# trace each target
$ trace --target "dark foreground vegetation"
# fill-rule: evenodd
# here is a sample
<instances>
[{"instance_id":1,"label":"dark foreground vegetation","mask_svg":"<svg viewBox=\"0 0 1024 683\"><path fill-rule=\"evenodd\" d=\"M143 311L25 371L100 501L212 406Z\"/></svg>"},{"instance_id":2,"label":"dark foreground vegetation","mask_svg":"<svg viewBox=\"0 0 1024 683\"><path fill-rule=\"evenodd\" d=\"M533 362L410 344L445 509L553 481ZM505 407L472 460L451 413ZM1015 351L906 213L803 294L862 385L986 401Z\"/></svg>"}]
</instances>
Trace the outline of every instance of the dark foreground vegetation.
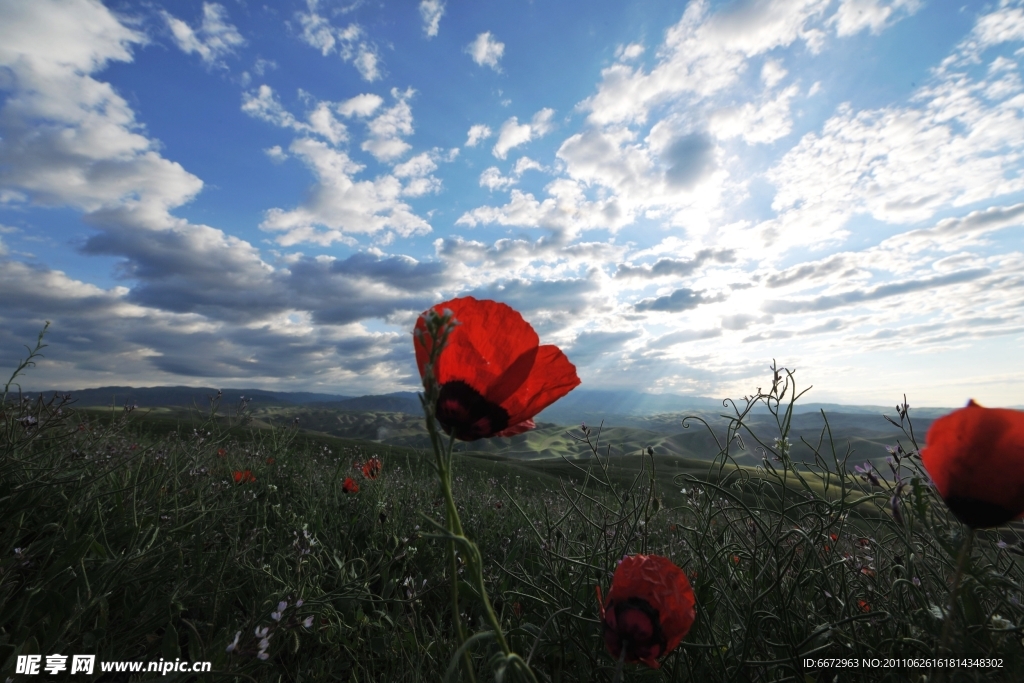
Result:
<instances>
[{"instance_id":1,"label":"dark foreground vegetation","mask_svg":"<svg viewBox=\"0 0 1024 683\"><path fill-rule=\"evenodd\" d=\"M426 532L444 514L436 479L422 451L306 434L295 425L253 429L244 404L223 411L218 396L189 422L150 421L139 411L80 412L63 396L24 400L15 392L3 397L0 430L0 678L18 680L127 680L126 674L16 675L18 654L96 654L98 661L212 661L211 674L140 674L130 680L292 681L465 681L465 671L455 666L446 544ZM775 408L776 432L756 435L744 430L745 401L734 407L716 447L702 462L645 452L609 457L596 427L574 428L564 437L593 445L590 458L529 461L457 454L455 492L466 531L480 547L489 592L508 637L542 681L609 681L616 666L601 640L595 585L607 588L619 557L650 552L669 557L687 573L696 593L697 622L659 670L627 666L627 681L1017 681L1024 666L1021 537L1014 527L975 534L952 611L948 599L965 532L926 482L905 406L895 419L907 430L893 446L892 468L854 468L844 447L822 432L814 464L794 464L789 455L787 397L778 383L758 400ZM1002 668L936 669L902 662L943 656L997 660ZM479 602L469 581L459 584L465 622L482 629ZM492 644L482 640L471 652L481 680L488 680ZM384 465L375 479L354 468L374 456ZM757 452L759 467L739 467L733 457Z\"/></svg>"}]
</instances>

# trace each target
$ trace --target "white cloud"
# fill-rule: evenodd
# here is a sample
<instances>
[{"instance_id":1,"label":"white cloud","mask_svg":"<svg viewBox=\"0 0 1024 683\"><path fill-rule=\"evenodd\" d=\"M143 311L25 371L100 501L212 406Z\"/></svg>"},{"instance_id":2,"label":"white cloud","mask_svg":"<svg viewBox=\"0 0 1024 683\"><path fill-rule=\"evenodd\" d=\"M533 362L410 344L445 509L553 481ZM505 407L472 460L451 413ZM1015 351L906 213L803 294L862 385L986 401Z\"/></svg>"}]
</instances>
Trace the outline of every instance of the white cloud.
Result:
<instances>
[{"instance_id":1,"label":"white cloud","mask_svg":"<svg viewBox=\"0 0 1024 683\"><path fill-rule=\"evenodd\" d=\"M1024 40L1024 8L1011 6L1004 1L999 9L981 17L972 32L972 38L978 41L978 46L982 49L1007 42Z\"/></svg>"},{"instance_id":2,"label":"white cloud","mask_svg":"<svg viewBox=\"0 0 1024 683\"><path fill-rule=\"evenodd\" d=\"M354 22L343 28L336 27L326 18L318 13L319 0L307 0L307 12L298 12L296 16L302 29L300 38L307 44L319 50L324 57L336 52L345 62L354 64L365 81L372 82L383 77L380 67L380 59L375 44L366 39L365 30Z\"/></svg>"},{"instance_id":3,"label":"white cloud","mask_svg":"<svg viewBox=\"0 0 1024 683\"><path fill-rule=\"evenodd\" d=\"M358 95L339 104L337 108L338 113L349 118L354 115L360 117L366 117L372 115L383 103L383 98L375 94L366 93Z\"/></svg>"},{"instance_id":4,"label":"white cloud","mask_svg":"<svg viewBox=\"0 0 1024 683\"><path fill-rule=\"evenodd\" d=\"M393 169L394 175L399 178L412 177L420 177L425 176L437 169L437 165L428 151L415 156L403 163L395 165Z\"/></svg>"},{"instance_id":5,"label":"white cloud","mask_svg":"<svg viewBox=\"0 0 1024 683\"><path fill-rule=\"evenodd\" d=\"M164 11L161 13L179 48L187 54L197 53L207 65L222 65L222 57L234 53L237 48L245 44L245 40L234 25L227 21L227 10L221 4L204 2L202 23L195 30L185 22Z\"/></svg>"},{"instance_id":6,"label":"white cloud","mask_svg":"<svg viewBox=\"0 0 1024 683\"><path fill-rule=\"evenodd\" d=\"M255 93L249 92L243 93L242 111L254 117L284 128L307 134L317 135L336 145L346 141L348 137L346 126L334 117L331 102L319 102L307 116L307 122L300 121L283 107L271 87L262 84Z\"/></svg>"},{"instance_id":7,"label":"white cloud","mask_svg":"<svg viewBox=\"0 0 1024 683\"><path fill-rule=\"evenodd\" d=\"M925 220L944 208L965 206L1024 190L1024 178L1016 170L1024 157L1024 140L1019 133L1024 89L1016 75L997 68L976 79L949 67L980 56L976 40L964 41L936 72L934 80L914 93L913 105L858 111L845 104L825 123L820 133L809 133L766 174L778 189L773 204L780 216L760 226L767 241L780 240L789 245L801 243L812 236L800 226L815 224L814 239L825 240L843 237L845 224L857 213L897 225ZM977 25L988 25L988 16L982 16Z\"/></svg>"},{"instance_id":8,"label":"white cloud","mask_svg":"<svg viewBox=\"0 0 1024 683\"><path fill-rule=\"evenodd\" d=\"M527 170L534 170L545 171L544 167L538 162L528 157L525 156L518 158L514 166L513 171L515 175L520 176Z\"/></svg>"},{"instance_id":9,"label":"white cloud","mask_svg":"<svg viewBox=\"0 0 1024 683\"><path fill-rule=\"evenodd\" d=\"M491 32L480 33L474 41L466 47L466 51L470 54L473 60L477 65L490 67L496 71L500 71L499 61L502 57L504 52L505 44L498 41L492 36Z\"/></svg>"},{"instance_id":10,"label":"white cloud","mask_svg":"<svg viewBox=\"0 0 1024 683\"><path fill-rule=\"evenodd\" d=\"M739 107L725 108L714 112L710 117L709 130L719 138L725 139L741 136L748 144L771 143L789 134L792 129L792 121L790 113L790 102L799 92L798 85L791 85L770 99L763 99L756 103L748 102Z\"/></svg>"},{"instance_id":11,"label":"white cloud","mask_svg":"<svg viewBox=\"0 0 1024 683\"><path fill-rule=\"evenodd\" d=\"M630 61L636 59L642 55L645 50L644 46L638 42L626 45L621 45L616 48L615 55L616 58L624 61Z\"/></svg>"},{"instance_id":12,"label":"white cloud","mask_svg":"<svg viewBox=\"0 0 1024 683\"><path fill-rule=\"evenodd\" d=\"M444 13L445 9L445 3L441 0L422 0L419 6L419 10L424 23L424 31L428 38L437 36L439 29L440 20Z\"/></svg>"},{"instance_id":13,"label":"white cloud","mask_svg":"<svg viewBox=\"0 0 1024 683\"><path fill-rule=\"evenodd\" d=\"M479 185L486 188L491 191L498 189L505 189L515 184L517 180L514 178L502 176L500 170L496 167L492 166L484 170L481 174L479 180Z\"/></svg>"},{"instance_id":14,"label":"white cloud","mask_svg":"<svg viewBox=\"0 0 1024 683\"><path fill-rule=\"evenodd\" d=\"M500 128L497 141L492 149L492 154L499 159L505 159L509 150L546 134L552 129L551 120L554 114L554 109L544 108L536 113L529 124L520 124L515 116L508 119Z\"/></svg>"},{"instance_id":15,"label":"white cloud","mask_svg":"<svg viewBox=\"0 0 1024 683\"><path fill-rule=\"evenodd\" d=\"M345 152L331 148L322 142L301 137L290 144L290 152L303 160L317 178L317 184L311 189L309 199L294 210L270 209L260 226L263 230L282 233L275 241L285 247L305 242L326 246L336 242L347 242L353 234L375 234L390 230L402 237L430 232L430 226L399 199L404 188L394 175L382 175L373 180L355 180L354 176L363 170L363 166L351 160Z\"/></svg>"},{"instance_id":16,"label":"white cloud","mask_svg":"<svg viewBox=\"0 0 1024 683\"><path fill-rule=\"evenodd\" d=\"M921 0L841 0L840 6L829 22L835 26L837 35L841 37L855 34L865 29L869 29L872 34L878 34L896 22L889 20L901 13L900 18L914 14L923 4Z\"/></svg>"},{"instance_id":17,"label":"white cloud","mask_svg":"<svg viewBox=\"0 0 1024 683\"><path fill-rule=\"evenodd\" d=\"M112 61L131 61L130 45L144 41L145 37L121 24L101 3L82 0L67 2L41 1L3 6L0 22L0 71L10 75L0 79L0 89L7 91L0 113L0 194L6 202L30 201L46 205L69 205L86 211L113 210L130 211L136 220L165 225L169 219L166 210L190 200L201 188L203 182L157 152L159 145L142 135L133 111L108 83L99 82L90 75Z\"/></svg>"},{"instance_id":18,"label":"white cloud","mask_svg":"<svg viewBox=\"0 0 1024 683\"><path fill-rule=\"evenodd\" d=\"M580 103L579 108L589 112L588 121L596 125L644 122L652 105L687 93L697 101L713 96L736 84L744 72L748 59L802 40L812 47L818 46L819 37L811 31L810 22L819 18L828 7L829 0L765 0L734 4L732 9L710 14L707 0L697 0L689 4L681 20L667 31L666 39L659 52L660 61L650 72L619 62L603 70L597 93Z\"/></svg>"},{"instance_id":19,"label":"white cloud","mask_svg":"<svg viewBox=\"0 0 1024 683\"><path fill-rule=\"evenodd\" d=\"M761 72L761 78L764 83L766 88L771 89L781 81L788 73L779 60L769 59L764 62Z\"/></svg>"},{"instance_id":20,"label":"white cloud","mask_svg":"<svg viewBox=\"0 0 1024 683\"><path fill-rule=\"evenodd\" d=\"M286 160L289 156L283 150L280 145L275 145L264 150L265 154L275 163L280 163Z\"/></svg>"},{"instance_id":21,"label":"white cloud","mask_svg":"<svg viewBox=\"0 0 1024 683\"><path fill-rule=\"evenodd\" d=\"M505 159L509 149L529 142L531 138L531 128L529 124L519 124L517 117L513 116L504 122L499 131L496 143L492 149L492 154L499 159Z\"/></svg>"},{"instance_id":22,"label":"white cloud","mask_svg":"<svg viewBox=\"0 0 1024 683\"><path fill-rule=\"evenodd\" d=\"M509 203L499 207L484 206L465 212L455 223L472 227L481 224L493 224L543 228L552 232L561 244L578 237L583 231L601 228L616 230L632 221L631 217L624 215L615 199L588 200L581 186L570 180L557 178L545 187L548 197L540 202L533 195L513 188Z\"/></svg>"},{"instance_id":23,"label":"white cloud","mask_svg":"<svg viewBox=\"0 0 1024 683\"><path fill-rule=\"evenodd\" d=\"M488 138L493 134L490 128L483 124L476 124L469 128L466 146L471 147L475 147L481 140Z\"/></svg>"},{"instance_id":24,"label":"white cloud","mask_svg":"<svg viewBox=\"0 0 1024 683\"><path fill-rule=\"evenodd\" d=\"M393 105L368 122L370 136L360 147L382 161L391 161L403 155L412 146L400 138L414 133L412 113L408 101L413 95L415 91L410 88L404 91L393 88L390 95L398 101Z\"/></svg>"}]
</instances>

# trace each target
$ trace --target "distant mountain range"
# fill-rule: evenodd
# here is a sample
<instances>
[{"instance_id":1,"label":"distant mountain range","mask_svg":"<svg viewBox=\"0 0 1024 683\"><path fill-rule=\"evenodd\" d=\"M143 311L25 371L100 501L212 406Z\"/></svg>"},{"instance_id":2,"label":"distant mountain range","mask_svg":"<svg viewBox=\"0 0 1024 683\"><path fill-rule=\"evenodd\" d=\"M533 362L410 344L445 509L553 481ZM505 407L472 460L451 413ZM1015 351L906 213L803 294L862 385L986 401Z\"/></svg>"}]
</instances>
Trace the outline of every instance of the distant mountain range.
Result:
<instances>
[{"instance_id":1,"label":"distant mountain range","mask_svg":"<svg viewBox=\"0 0 1024 683\"><path fill-rule=\"evenodd\" d=\"M701 413L732 414L733 410L718 399L670 394L653 394L641 392L576 389L537 416L537 421L561 424L608 421L616 416L633 418L665 414ZM418 395L414 392L398 392L381 395L352 396L306 392L282 392L251 389L222 389L221 405L225 408L236 405L242 396L248 398L252 407L299 406L329 408L334 410L388 412L420 415L422 410ZM99 388L56 392L70 394L78 407L114 406L121 407L126 403L146 407L188 407L194 405L205 411L218 392L217 388L176 386L168 387L144 387L111 386ZM870 415L886 414L896 418L895 406L851 405L828 403L796 403L795 414L818 413L823 410L828 414L836 413ZM954 408L916 408L912 407L911 417L934 418L951 412ZM766 416L767 410L759 405L754 414ZM52 396L55 391L46 391L41 393L46 397Z\"/></svg>"}]
</instances>

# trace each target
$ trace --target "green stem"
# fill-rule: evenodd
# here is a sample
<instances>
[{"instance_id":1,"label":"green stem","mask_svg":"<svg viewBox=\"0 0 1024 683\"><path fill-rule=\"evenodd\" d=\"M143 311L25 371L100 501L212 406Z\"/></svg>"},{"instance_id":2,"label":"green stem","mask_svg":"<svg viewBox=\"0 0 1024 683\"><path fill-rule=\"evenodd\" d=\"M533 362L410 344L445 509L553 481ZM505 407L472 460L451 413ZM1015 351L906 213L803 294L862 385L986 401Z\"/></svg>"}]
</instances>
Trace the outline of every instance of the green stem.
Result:
<instances>
[{"instance_id":1,"label":"green stem","mask_svg":"<svg viewBox=\"0 0 1024 683\"><path fill-rule=\"evenodd\" d=\"M455 549L456 543L463 547L467 567L483 604L485 615L504 654L506 665L511 664L516 670L521 664L529 680L537 681L528 665L511 651L487 594L483 574L483 561L477 546L465 536L452 491L453 450L455 435L451 434L445 449L436 419L435 408L440 396L440 389L434 371L450 330L445 319L429 318L427 324L428 331L431 337L431 344L427 346L422 336L414 337L415 343L424 345L429 351L429 361L424 369L424 382L425 392L421 399L426 419L428 432L435 455L435 463L445 501L449 549L452 571L452 603L453 619L462 657L470 682L475 683L475 677L460 614L458 598L458 562Z\"/></svg>"},{"instance_id":2,"label":"green stem","mask_svg":"<svg viewBox=\"0 0 1024 683\"><path fill-rule=\"evenodd\" d=\"M968 527L966 535L962 544L950 593L949 601L940 642L939 653L941 657L948 651L949 641L952 634L952 623L954 619L956 602L964 570L973 540L974 534L974 528ZM940 669L936 683L942 681L945 669Z\"/></svg>"}]
</instances>

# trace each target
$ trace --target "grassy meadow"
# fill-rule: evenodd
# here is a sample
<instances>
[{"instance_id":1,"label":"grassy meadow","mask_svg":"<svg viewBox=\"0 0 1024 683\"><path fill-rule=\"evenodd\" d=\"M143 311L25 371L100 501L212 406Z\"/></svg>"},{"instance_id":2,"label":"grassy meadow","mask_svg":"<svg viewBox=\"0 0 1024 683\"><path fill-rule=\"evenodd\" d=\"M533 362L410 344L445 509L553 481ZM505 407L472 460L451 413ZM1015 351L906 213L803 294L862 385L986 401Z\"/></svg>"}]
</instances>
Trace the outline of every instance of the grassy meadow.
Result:
<instances>
[{"instance_id":1,"label":"grassy meadow","mask_svg":"<svg viewBox=\"0 0 1024 683\"><path fill-rule=\"evenodd\" d=\"M444 516L436 478L423 449L376 441L382 424L414 443L418 427L400 413L294 415L283 408L263 415L219 396L195 410L77 409L69 396L23 398L15 390L5 397L0 418L0 678L17 681L52 678L15 674L17 655L89 653L102 660L211 660L213 674L137 675L132 681L467 681L452 659L454 651L446 545L427 531ZM1024 665L1024 561L1018 528L978 533L963 563L964 578L952 610L947 601L965 533L923 477L909 415L900 415L891 469L884 461L868 474L854 470L849 442L830 437L826 415L818 438L793 442L789 409L797 397L789 376L755 401L772 412L749 430L747 403L741 400L709 427L699 418L657 443L633 443L628 431L547 427L494 448L456 454L454 489L466 533L481 548L488 591L511 644L542 681L611 681L615 666L601 639L595 585L607 590L618 558L638 551L668 556L687 573L697 595L697 622L659 670L627 665L629 681L1014 681ZM1001 668L884 667L894 659L933 658L942 654L999 660ZM485 629L474 587L460 583L461 609L471 632ZM471 652L479 680L492 680L493 644L483 640ZM375 455L384 463L378 479L365 479L353 465ZM854 662L857 667L805 666L807 658ZM357 431L347 439L329 433L339 424ZM130 680L98 673L68 680ZM346 477L358 483L358 493L343 492ZM797 446L810 456L792 457Z\"/></svg>"}]
</instances>

